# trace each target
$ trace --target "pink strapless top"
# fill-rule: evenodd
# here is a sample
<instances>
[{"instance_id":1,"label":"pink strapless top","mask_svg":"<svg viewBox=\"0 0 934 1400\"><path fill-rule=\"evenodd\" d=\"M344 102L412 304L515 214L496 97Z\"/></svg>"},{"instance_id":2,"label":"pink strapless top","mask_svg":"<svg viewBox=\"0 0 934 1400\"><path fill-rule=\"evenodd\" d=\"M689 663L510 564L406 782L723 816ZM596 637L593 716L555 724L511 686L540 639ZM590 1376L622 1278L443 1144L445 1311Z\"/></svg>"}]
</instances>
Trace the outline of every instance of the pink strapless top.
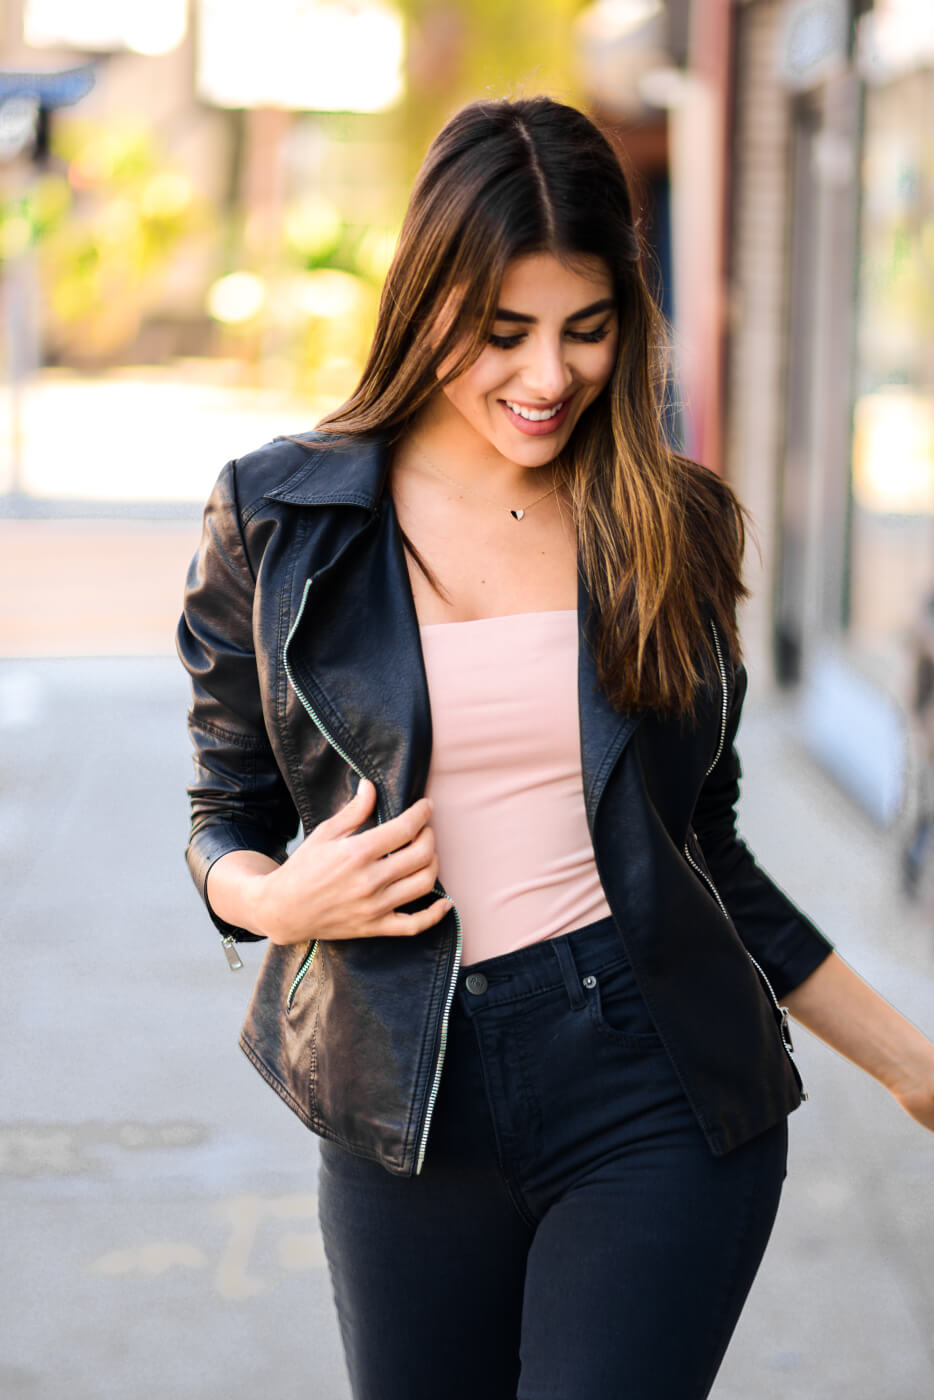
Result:
<instances>
[{"instance_id":1,"label":"pink strapless top","mask_svg":"<svg viewBox=\"0 0 934 1400\"><path fill-rule=\"evenodd\" d=\"M427 790L434 804L433 824L439 858L440 880L459 909L465 965L573 930L610 913L596 869L582 792L577 675L578 622L576 609L496 617L466 622L424 625L420 630L431 704L433 743Z\"/></svg>"}]
</instances>

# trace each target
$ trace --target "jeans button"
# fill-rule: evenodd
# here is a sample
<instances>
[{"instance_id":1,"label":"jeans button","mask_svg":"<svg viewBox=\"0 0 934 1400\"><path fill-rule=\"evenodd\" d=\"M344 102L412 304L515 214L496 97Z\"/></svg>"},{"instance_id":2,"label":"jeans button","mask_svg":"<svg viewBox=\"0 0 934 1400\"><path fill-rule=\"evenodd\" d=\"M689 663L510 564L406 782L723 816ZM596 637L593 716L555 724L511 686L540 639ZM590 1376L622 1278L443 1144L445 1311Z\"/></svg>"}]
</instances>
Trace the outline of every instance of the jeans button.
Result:
<instances>
[{"instance_id":1,"label":"jeans button","mask_svg":"<svg viewBox=\"0 0 934 1400\"><path fill-rule=\"evenodd\" d=\"M596 987L597 983L596 977L592 975L587 975L582 980L583 987L587 989L592 989Z\"/></svg>"},{"instance_id":2,"label":"jeans button","mask_svg":"<svg viewBox=\"0 0 934 1400\"><path fill-rule=\"evenodd\" d=\"M482 974L474 973L468 975L466 979L466 987L469 993L473 995L481 995L487 990L488 984L488 979Z\"/></svg>"}]
</instances>

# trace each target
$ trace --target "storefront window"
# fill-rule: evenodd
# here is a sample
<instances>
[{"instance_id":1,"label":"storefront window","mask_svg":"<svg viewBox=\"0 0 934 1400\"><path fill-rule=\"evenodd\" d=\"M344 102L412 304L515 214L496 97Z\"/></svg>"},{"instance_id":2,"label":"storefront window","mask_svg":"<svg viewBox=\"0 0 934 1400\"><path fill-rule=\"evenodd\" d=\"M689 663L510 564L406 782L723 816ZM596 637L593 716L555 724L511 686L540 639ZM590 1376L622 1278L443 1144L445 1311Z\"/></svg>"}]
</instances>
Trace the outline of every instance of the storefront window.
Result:
<instances>
[{"instance_id":1,"label":"storefront window","mask_svg":"<svg viewBox=\"0 0 934 1400\"><path fill-rule=\"evenodd\" d=\"M852 636L867 658L875 657L880 671L906 658L926 610L934 607L934 150L929 135L934 126L934 71L912 72L867 90L862 188L856 389L854 410L850 612Z\"/></svg>"}]
</instances>

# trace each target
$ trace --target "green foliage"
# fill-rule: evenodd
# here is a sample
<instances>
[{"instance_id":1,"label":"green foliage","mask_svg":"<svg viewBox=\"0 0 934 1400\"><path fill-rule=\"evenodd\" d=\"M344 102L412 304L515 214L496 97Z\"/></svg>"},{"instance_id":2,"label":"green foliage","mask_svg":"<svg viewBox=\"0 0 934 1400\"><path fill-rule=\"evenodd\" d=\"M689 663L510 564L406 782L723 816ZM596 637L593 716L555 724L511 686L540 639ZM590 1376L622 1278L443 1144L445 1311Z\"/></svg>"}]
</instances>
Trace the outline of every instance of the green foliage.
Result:
<instances>
[{"instance_id":1,"label":"green foliage","mask_svg":"<svg viewBox=\"0 0 934 1400\"><path fill-rule=\"evenodd\" d=\"M49 348L92 360L116 354L135 337L145 310L158 301L162 278L180 244L189 235L210 226L210 215L187 176L168 165L149 131L135 123L90 123L76 119L57 130L53 155L61 169L41 177L21 199L0 211L0 254L13 255L34 244L38 251L46 322L44 329ZM24 226L29 232L28 244L24 242Z\"/></svg>"}]
</instances>

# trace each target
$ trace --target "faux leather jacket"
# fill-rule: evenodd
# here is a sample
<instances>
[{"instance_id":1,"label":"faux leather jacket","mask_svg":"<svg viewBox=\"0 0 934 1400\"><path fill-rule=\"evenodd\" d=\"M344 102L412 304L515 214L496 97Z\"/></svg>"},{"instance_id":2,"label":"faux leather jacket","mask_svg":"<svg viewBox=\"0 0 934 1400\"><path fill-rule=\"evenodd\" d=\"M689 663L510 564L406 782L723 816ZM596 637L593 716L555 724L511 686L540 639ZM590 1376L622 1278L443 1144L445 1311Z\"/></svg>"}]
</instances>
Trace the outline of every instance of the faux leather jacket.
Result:
<instances>
[{"instance_id":1,"label":"faux leather jacket","mask_svg":"<svg viewBox=\"0 0 934 1400\"><path fill-rule=\"evenodd\" d=\"M389 451L378 441L340 443L310 433L308 448L280 438L224 468L206 509L202 542L190 568L177 647L194 685L190 722L195 761L189 865L202 896L211 863L234 849L257 849L281 862L300 823L306 833L351 798L361 773L377 786L379 820L388 820L424 794L431 750L431 717L418 628L401 537L385 477ZM712 1152L721 1155L779 1121L803 1098L779 1001L831 951L827 941L764 874L734 830L740 766L733 747L746 676L721 658L721 683L702 692L692 721L614 710L599 687L588 635L587 598L580 590L579 700L583 791L599 876L647 1006ZM460 960L459 923L455 911L415 938L373 938L267 948L240 1041L255 1067L309 1128L402 1175L420 1171L444 1059L447 1020ZM253 936L211 915L229 946Z\"/></svg>"}]
</instances>

